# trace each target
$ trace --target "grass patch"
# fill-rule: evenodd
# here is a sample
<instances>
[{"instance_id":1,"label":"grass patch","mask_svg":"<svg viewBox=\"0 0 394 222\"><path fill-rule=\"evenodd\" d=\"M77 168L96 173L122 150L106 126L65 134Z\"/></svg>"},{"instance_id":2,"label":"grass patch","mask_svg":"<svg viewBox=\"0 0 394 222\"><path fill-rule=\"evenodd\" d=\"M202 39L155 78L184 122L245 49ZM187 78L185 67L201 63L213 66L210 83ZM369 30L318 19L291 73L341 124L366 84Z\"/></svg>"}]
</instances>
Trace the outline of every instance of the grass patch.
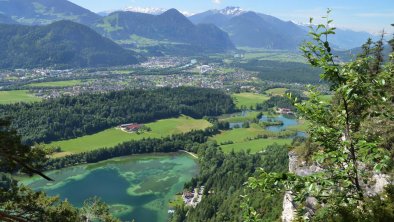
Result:
<instances>
[{"instance_id":1,"label":"grass patch","mask_svg":"<svg viewBox=\"0 0 394 222\"><path fill-rule=\"evenodd\" d=\"M182 206L183 202L183 198L182 195L178 195L180 194L176 195L175 196L171 201L170 199L169 206L170 208L174 208L178 206Z\"/></svg>"},{"instance_id":2,"label":"grass patch","mask_svg":"<svg viewBox=\"0 0 394 222\"><path fill-rule=\"evenodd\" d=\"M256 119L260 112L256 111L248 111L245 116L240 115L242 114L233 115L227 116L229 115L224 115L220 117L219 118L220 121L233 122L240 122L251 121L255 119Z\"/></svg>"},{"instance_id":3,"label":"grass patch","mask_svg":"<svg viewBox=\"0 0 394 222\"><path fill-rule=\"evenodd\" d=\"M78 153L97 149L105 147L113 147L120 143L133 140L140 140L144 138L157 138L169 136L175 134L183 133L195 130L204 129L211 126L211 123L205 120L199 120L184 116L181 117L161 120L151 123L145 124L152 130L149 132L145 132L140 134L134 133L127 133L115 128L111 128L95 134L68 140L53 142L48 145L51 146L60 147L63 152L72 153ZM56 155L61 157L61 153Z\"/></svg>"},{"instance_id":4,"label":"grass patch","mask_svg":"<svg viewBox=\"0 0 394 222\"><path fill-rule=\"evenodd\" d=\"M32 102L41 101L41 99L32 94L29 93L28 90L14 90L12 91L0 91L0 104L10 104L22 102L26 102L27 103Z\"/></svg>"},{"instance_id":5,"label":"grass patch","mask_svg":"<svg viewBox=\"0 0 394 222\"><path fill-rule=\"evenodd\" d=\"M231 141L235 143L239 143L243 142L248 138L252 138L257 136L263 134L269 133L270 132L260 127L255 124L251 124L251 128L238 128L230 130L223 131L219 134L212 137L211 138L212 140L216 140L218 144L220 144L224 142Z\"/></svg>"},{"instance_id":6,"label":"grass patch","mask_svg":"<svg viewBox=\"0 0 394 222\"><path fill-rule=\"evenodd\" d=\"M246 51L244 55L244 60L254 60L252 59L265 60L277 61L286 62L297 62L306 63L306 59L300 54L288 51L280 50L269 50L260 48L256 48L240 47L239 49Z\"/></svg>"},{"instance_id":7,"label":"grass patch","mask_svg":"<svg viewBox=\"0 0 394 222\"><path fill-rule=\"evenodd\" d=\"M243 151L241 150L246 151L249 149L251 150L251 153L256 153L263 150L264 149L268 146L276 143L280 145L291 144L292 140L293 139L282 139L272 138L268 138L266 139L260 139L247 141L239 143L230 144L221 146L223 152L228 153L232 151L233 150L236 152Z\"/></svg>"},{"instance_id":8,"label":"grass patch","mask_svg":"<svg viewBox=\"0 0 394 222\"><path fill-rule=\"evenodd\" d=\"M268 95L273 96L283 96L288 89L286 88L275 88L267 90L264 92Z\"/></svg>"},{"instance_id":9,"label":"grass patch","mask_svg":"<svg viewBox=\"0 0 394 222\"><path fill-rule=\"evenodd\" d=\"M225 74L232 73L234 73L236 70L233 68L226 68L222 67L218 69L217 68L217 72Z\"/></svg>"},{"instance_id":10,"label":"grass patch","mask_svg":"<svg viewBox=\"0 0 394 222\"><path fill-rule=\"evenodd\" d=\"M331 103L333 96L334 95L321 95L320 98L323 102L330 103Z\"/></svg>"},{"instance_id":11,"label":"grass patch","mask_svg":"<svg viewBox=\"0 0 394 222\"><path fill-rule=\"evenodd\" d=\"M308 121L304 119L299 119L298 122L300 124L292 126L288 126L287 129L291 130L298 131L306 132L308 129L309 121Z\"/></svg>"},{"instance_id":12,"label":"grass patch","mask_svg":"<svg viewBox=\"0 0 394 222\"><path fill-rule=\"evenodd\" d=\"M321 95L320 94L319 99L326 103L331 103L332 99L333 99L334 95ZM311 92L305 91L303 92L305 96L309 98L310 94L310 93Z\"/></svg>"},{"instance_id":13,"label":"grass patch","mask_svg":"<svg viewBox=\"0 0 394 222\"><path fill-rule=\"evenodd\" d=\"M230 130L222 131L221 133L210 138L210 140L215 140L219 144L223 151L227 153L233 151L238 152L242 150L247 151L245 150L251 149L251 152L254 153L258 152L265 148L269 145L276 143L281 145L288 144L292 142L292 138L275 138L278 136L283 135L287 133L293 133L288 130L280 132L272 132L267 130L263 128L257 124L254 123L250 125L250 128L238 128ZM267 136L269 138L264 138L256 139L256 137L263 135ZM231 144L226 144L231 141ZM294 132L296 131L290 130Z\"/></svg>"},{"instance_id":14,"label":"grass patch","mask_svg":"<svg viewBox=\"0 0 394 222\"><path fill-rule=\"evenodd\" d=\"M251 108L255 109L256 108L256 104L261 103L268 100L269 98L268 96L259 94L251 93L240 93L236 94L233 94L232 96L237 108L247 108L247 109Z\"/></svg>"},{"instance_id":15,"label":"grass patch","mask_svg":"<svg viewBox=\"0 0 394 222\"><path fill-rule=\"evenodd\" d=\"M50 82L32 83L25 86L34 87L63 87L74 86L82 83L82 81L80 80L71 80L67 81L58 81Z\"/></svg>"}]
</instances>

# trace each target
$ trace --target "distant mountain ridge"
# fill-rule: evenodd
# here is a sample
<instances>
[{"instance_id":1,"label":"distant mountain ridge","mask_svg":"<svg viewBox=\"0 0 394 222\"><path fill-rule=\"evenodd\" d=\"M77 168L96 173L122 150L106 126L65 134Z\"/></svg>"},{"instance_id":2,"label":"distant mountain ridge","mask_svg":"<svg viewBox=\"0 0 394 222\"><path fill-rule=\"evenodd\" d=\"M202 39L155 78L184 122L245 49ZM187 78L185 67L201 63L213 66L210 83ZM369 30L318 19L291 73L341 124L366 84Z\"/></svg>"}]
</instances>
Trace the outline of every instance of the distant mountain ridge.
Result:
<instances>
[{"instance_id":1,"label":"distant mountain ridge","mask_svg":"<svg viewBox=\"0 0 394 222\"><path fill-rule=\"evenodd\" d=\"M378 36L372 34L367 32L349 30L347 29L336 28L335 32L336 34L330 36L329 41L333 46L333 47L338 49L341 50L348 50L359 47L363 44L370 38L375 41L378 40ZM300 24L300 27L304 29L305 31L309 31L309 25L304 24Z\"/></svg>"},{"instance_id":2,"label":"distant mountain ridge","mask_svg":"<svg viewBox=\"0 0 394 222\"><path fill-rule=\"evenodd\" d=\"M357 57L357 55L361 54L363 51L362 47L357 47L349 50L335 51L334 50L333 54L338 57L341 61L345 61L347 62L353 60ZM383 49L382 53L385 60L387 61L391 52L391 48L390 45L387 44L383 46Z\"/></svg>"},{"instance_id":3,"label":"distant mountain ridge","mask_svg":"<svg viewBox=\"0 0 394 222\"><path fill-rule=\"evenodd\" d=\"M16 24L18 23L9 17L5 15L0 13L0 24Z\"/></svg>"},{"instance_id":4,"label":"distant mountain ridge","mask_svg":"<svg viewBox=\"0 0 394 222\"><path fill-rule=\"evenodd\" d=\"M293 50L298 48L302 41L308 39L308 27L288 21L283 21L273 16L268 15L251 11L247 11L237 7L228 7L221 10L211 10L191 16L189 19L195 24L214 24L229 33L231 39L236 46L257 47L272 49L280 49ZM334 47L341 49L350 49L361 45L370 37L374 38L374 36L365 32L357 32L349 30L337 29L337 34L331 37L331 42Z\"/></svg>"},{"instance_id":5,"label":"distant mountain ridge","mask_svg":"<svg viewBox=\"0 0 394 222\"><path fill-rule=\"evenodd\" d=\"M7 25L5 24L0 25L0 68L28 68L45 67L62 68L93 67L107 66L128 65L138 63L137 59L132 52L122 48L110 40L103 37L89 28L83 25L69 21L60 21L44 26Z\"/></svg>"},{"instance_id":6,"label":"distant mountain ridge","mask_svg":"<svg viewBox=\"0 0 394 222\"><path fill-rule=\"evenodd\" d=\"M46 25L51 23L55 21L64 20L69 20L83 24L90 25L94 23L101 18L100 16L88 10L66 0L0 0L0 14L3 14L11 18L19 23L29 25Z\"/></svg>"},{"instance_id":7,"label":"distant mountain ridge","mask_svg":"<svg viewBox=\"0 0 394 222\"><path fill-rule=\"evenodd\" d=\"M270 49L291 49L289 50L297 49L306 34L306 32L293 23L280 20L272 16L267 15L250 11L246 11L236 7L229 7L222 10L213 10L209 11L189 17L192 22L196 24L211 23L216 25L230 34L230 38L236 46L265 48Z\"/></svg>"},{"instance_id":8,"label":"distant mountain ridge","mask_svg":"<svg viewBox=\"0 0 394 222\"><path fill-rule=\"evenodd\" d=\"M297 50L302 41L310 38L306 35L308 31L305 26L281 20L272 16L247 10L237 7L229 7L219 10L211 10L191 16L187 18L181 13L175 9L165 10L161 8L130 7L123 10L110 13L106 12L99 15L66 0L0 0L0 23L6 24L45 25L61 20L69 20L89 26L104 36L112 39L126 48L135 48L141 51L148 51L158 55L169 53L175 54L216 53L234 49L236 47L250 47L286 50ZM374 36L364 32L356 32L348 30L337 29L337 34L331 37L330 41L335 49L350 49L360 46L370 37L374 38Z\"/></svg>"},{"instance_id":9,"label":"distant mountain ridge","mask_svg":"<svg viewBox=\"0 0 394 222\"><path fill-rule=\"evenodd\" d=\"M180 47L188 47L192 52L223 52L234 48L234 46L226 33L215 26L211 24L207 24L195 25L191 22L181 13L175 9L171 9L159 15L153 15L144 13L119 11L112 13L104 18L96 24L96 30L103 35L117 41L126 41L133 42L133 39L129 37L134 35L145 38L160 41L168 41L173 43Z\"/></svg>"},{"instance_id":10,"label":"distant mountain ridge","mask_svg":"<svg viewBox=\"0 0 394 222\"><path fill-rule=\"evenodd\" d=\"M117 11L136 12L154 15L159 15L167 11L169 9L150 7L134 7L130 6L123 9L102 11L97 13L102 16L107 16L112 13ZM187 16L191 16L194 14L187 11L180 11L183 15Z\"/></svg>"}]
</instances>

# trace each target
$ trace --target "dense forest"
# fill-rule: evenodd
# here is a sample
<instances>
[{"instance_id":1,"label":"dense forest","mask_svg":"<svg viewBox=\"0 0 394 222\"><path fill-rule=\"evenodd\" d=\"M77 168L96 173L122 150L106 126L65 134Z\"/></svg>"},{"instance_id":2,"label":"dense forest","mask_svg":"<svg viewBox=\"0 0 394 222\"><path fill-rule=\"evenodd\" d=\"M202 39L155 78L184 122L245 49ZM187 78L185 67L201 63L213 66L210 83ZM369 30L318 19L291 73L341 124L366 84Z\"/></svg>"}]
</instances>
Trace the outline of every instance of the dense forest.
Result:
<instances>
[{"instance_id":1,"label":"dense forest","mask_svg":"<svg viewBox=\"0 0 394 222\"><path fill-rule=\"evenodd\" d=\"M202 130L192 131L188 133L174 135L167 137L158 139L154 138L149 138L137 141L130 141L119 144L114 147L103 148L87 152L65 156L60 158L54 158L47 160L44 164L43 169L47 170L60 169L65 167L87 163L94 163L116 157L138 154L151 153L163 153L176 152L182 150L198 153L198 145L207 142L209 136L219 133L217 126L215 126Z\"/></svg>"},{"instance_id":2,"label":"dense forest","mask_svg":"<svg viewBox=\"0 0 394 222\"><path fill-rule=\"evenodd\" d=\"M34 68L49 67L62 69L69 68L129 65L139 63L135 53L124 49L110 40L101 36L91 29L83 25L69 21L60 21L44 26L28 26L9 24L11 25L0 24L0 59L0 68L4 69L23 68Z\"/></svg>"},{"instance_id":3,"label":"dense forest","mask_svg":"<svg viewBox=\"0 0 394 222\"><path fill-rule=\"evenodd\" d=\"M188 211L188 207L182 206L178 207L171 219L172 222L190 221L195 222L206 222L243 221L243 211L246 211L245 206L249 205L258 211L259 214L264 215L264 221L275 221L279 219L282 209L282 194L269 195L253 190L249 190L245 189L244 183L248 181L248 178L256 174L259 168L263 168L267 171L281 173L288 171L288 147L274 144L268 147L263 153L251 154L248 152L232 152L225 155L215 144L205 145L204 149L199 149L198 154L202 157L199 162L200 166L200 174L184 186L188 189L205 185L203 202Z\"/></svg>"},{"instance_id":4,"label":"dense forest","mask_svg":"<svg viewBox=\"0 0 394 222\"><path fill-rule=\"evenodd\" d=\"M215 116L220 114L233 112L235 108L231 97L218 90L193 88L182 87L180 88L164 88L152 90L129 90L106 93L107 94L86 94L73 97L63 97L46 101L40 103L26 104L6 105L0 107L1 117L8 117L12 119L12 125L22 136L24 142L28 144L35 142L45 142L73 138L88 134L92 134L111 127L126 123L145 123L165 118L176 117L183 114L196 118L201 118L205 116Z\"/></svg>"}]
</instances>

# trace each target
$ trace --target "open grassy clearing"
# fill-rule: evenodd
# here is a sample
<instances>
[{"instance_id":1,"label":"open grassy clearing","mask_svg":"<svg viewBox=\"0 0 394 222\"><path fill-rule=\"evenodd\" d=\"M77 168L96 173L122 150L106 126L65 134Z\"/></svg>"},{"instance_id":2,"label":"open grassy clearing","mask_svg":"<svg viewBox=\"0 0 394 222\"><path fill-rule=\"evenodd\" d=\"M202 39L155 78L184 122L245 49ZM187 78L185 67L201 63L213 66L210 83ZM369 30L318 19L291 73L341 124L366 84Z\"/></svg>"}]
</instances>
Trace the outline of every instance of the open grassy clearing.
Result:
<instances>
[{"instance_id":1,"label":"open grassy clearing","mask_svg":"<svg viewBox=\"0 0 394 222\"><path fill-rule=\"evenodd\" d=\"M183 198L181 194L180 196L179 193L177 196L176 194L172 200L170 200L169 205L170 208L174 208L178 206L182 206L183 202Z\"/></svg>"},{"instance_id":2,"label":"open grassy clearing","mask_svg":"<svg viewBox=\"0 0 394 222\"><path fill-rule=\"evenodd\" d=\"M111 74L118 74L122 75L126 74L130 74L134 73L134 70L130 69L125 69L127 70L117 70L111 71Z\"/></svg>"},{"instance_id":3,"label":"open grassy clearing","mask_svg":"<svg viewBox=\"0 0 394 222\"><path fill-rule=\"evenodd\" d=\"M262 136L264 135L268 137L274 137L282 135L282 136L288 134L290 130L283 131L279 132L274 132L267 130L263 127L255 123L251 123L249 128L235 128L231 130L221 131L221 133L214 136L210 138L210 140L214 140L219 144L220 144L231 141L234 143L242 143L246 141L254 138L258 136ZM295 134L295 130L292 129L291 132L292 130Z\"/></svg>"},{"instance_id":4,"label":"open grassy clearing","mask_svg":"<svg viewBox=\"0 0 394 222\"><path fill-rule=\"evenodd\" d=\"M251 128L238 128L230 130L222 131L221 133L211 137L211 139L217 141L218 145L219 144L230 141L237 143L243 142L248 138L252 138L262 134L271 133L256 124L251 124Z\"/></svg>"},{"instance_id":5,"label":"open grassy clearing","mask_svg":"<svg viewBox=\"0 0 394 222\"><path fill-rule=\"evenodd\" d=\"M221 145L223 152L228 153L232 151L233 150L236 152L242 151L240 150L247 151L249 148L251 151L251 153L256 153L261 151L267 147L267 146L277 143L275 144L283 145L287 144L291 145L292 139L286 139L272 138L268 138L266 139L261 139L246 141L241 143L237 143L225 145Z\"/></svg>"},{"instance_id":6,"label":"open grassy clearing","mask_svg":"<svg viewBox=\"0 0 394 222\"><path fill-rule=\"evenodd\" d=\"M256 108L256 104L261 103L268 100L269 98L268 96L259 94L251 93L240 93L236 94L232 94L233 98L237 108L246 108L248 109L252 107L254 109Z\"/></svg>"},{"instance_id":7,"label":"open grassy clearing","mask_svg":"<svg viewBox=\"0 0 394 222\"><path fill-rule=\"evenodd\" d=\"M240 122L251 121L257 118L257 116L261 113L257 111L248 111L245 116L242 116L241 112L240 114L224 115L220 116L219 119L220 121L231 122Z\"/></svg>"},{"instance_id":8,"label":"open grassy clearing","mask_svg":"<svg viewBox=\"0 0 394 222\"><path fill-rule=\"evenodd\" d=\"M321 100L327 103L330 103L332 101L333 95L321 95L320 98Z\"/></svg>"},{"instance_id":9,"label":"open grassy clearing","mask_svg":"<svg viewBox=\"0 0 394 222\"><path fill-rule=\"evenodd\" d=\"M283 62L297 62L306 63L306 59L300 54L288 51L274 50L261 49L255 48L241 47L240 49L246 51L244 55L244 59L247 60L255 59L262 60L282 61Z\"/></svg>"},{"instance_id":10,"label":"open grassy clearing","mask_svg":"<svg viewBox=\"0 0 394 222\"><path fill-rule=\"evenodd\" d=\"M232 73L236 71L234 68L228 68L222 67L218 69L217 68L217 72L225 74Z\"/></svg>"},{"instance_id":11,"label":"open grassy clearing","mask_svg":"<svg viewBox=\"0 0 394 222\"><path fill-rule=\"evenodd\" d=\"M27 103L32 102L41 101L41 99L32 94L29 93L28 90L14 90L12 91L0 91L0 104L10 104L22 102L26 102Z\"/></svg>"},{"instance_id":12,"label":"open grassy clearing","mask_svg":"<svg viewBox=\"0 0 394 222\"><path fill-rule=\"evenodd\" d=\"M323 102L330 103L332 101L333 97L333 95L320 95L319 97ZM305 96L309 97L310 93L307 91L305 91L303 92Z\"/></svg>"},{"instance_id":13,"label":"open grassy clearing","mask_svg":"<svg viewBox=\"0 0 394 222\"><path fill-rule=\"evenodd\" d=\"M283 96L288 89L286 88L275 88L267 90L264 92L268 95L273 96Z\"/></svg>"},{"instance_id":14,"label":"open grassy clearing","mask_svg":"<svg viewBox=\"0 0 394 222\"><path fill-rule=\"evenodd\" d=\"M56 81L50 82L32 83L25 86L34 87L63 87L74 86L82 83L82 81L80 80L70 80L66 81Z\"/></svg>"},{"instance_id":15,"label":"open grassy clearing","mask_svg":"<svg viewBox=\"0 0 394 222\"><path fill-rule=\"evenodd\" d=\"M300 124L292 126L288 126L287 129L297 131L306 132L308 128L309 122L308 120L303 119L299 119L298 122Z\"/></svg>"},{"instance_id":16,"label":"open grassy clearing","mask_svg":"<svg viewBox=\"0 0 394 222\"><path fill-rule=\"evenodd\" d=\"M169 136L175 134L183 133L195 130L204 129L211 126L211 123L205 120L199 120L184 116L181 117L161 120L151 123L145 124L152 130L149 132L144 132L140 134L124 132L119 129L111 128L95 134L68 140L50 143L49 146L60 147L62 151L67 153L67 154L83 152L97 149L105 147L113 147L120 143L132 140L140 140L144 138L157 138ZM55 156L62 156L61 152Z\"/></svg>"}]
</instances>

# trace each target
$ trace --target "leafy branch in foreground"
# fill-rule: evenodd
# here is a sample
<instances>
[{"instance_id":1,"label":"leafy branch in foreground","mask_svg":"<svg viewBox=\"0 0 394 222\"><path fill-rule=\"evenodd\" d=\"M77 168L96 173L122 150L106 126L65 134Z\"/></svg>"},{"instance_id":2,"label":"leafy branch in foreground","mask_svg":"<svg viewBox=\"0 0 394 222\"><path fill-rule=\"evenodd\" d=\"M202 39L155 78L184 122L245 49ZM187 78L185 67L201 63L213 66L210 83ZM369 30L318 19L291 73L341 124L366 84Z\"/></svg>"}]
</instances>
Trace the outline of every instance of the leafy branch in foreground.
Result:
<instances>
[{"instance_id":1,"label":"leafy branch in foreground","mask_svg":"<svg viewBox=\"0 0 394 222\"><path fill-rule=\"evenodd\" d=\"M310 92L310 99L299 103L293 98L300 115L311 123L309 129L309 138L313 164L318 166L319 170L307 176L299 176L293 173L282 174L262 172L259 177L249 179L248 186L253 189L260 189L264 192L281 191L291 191L298 208L298 215L304 215L307 197L314 197L320 205L321 209L334 209L326 220L336 217L340 208L352 209L350 214L363 220L367 218L372 219L382 215L375 214L375 209L368 209L371 201L376 201L371 196L376 195L370 192L368 185L372 183L372 176L389 170L392 163L393 145L387 138L391 137L394 129L394 95L393 91L394 79L394 52L390 56L389 62L384 63L382 54L383 38L375 43L369 41L363 46L364 52L353 61L345 64L337 63L338 59L333 55L328 39L330 34L335 34L335 28L331 27L332 20L330 20L328 11L325 24L321 24L316 27L310 26L310 34L313 40L304 44L301 49L311 65L322 69L321 79L329 83L332 91L335 95L333 101L329 104L322 101L318 92L311 87ZM391 200L385 195L381 195L380 201ZM383 130L382 125L387 126ZM393 40L389 43L394 44Z\"/></svg>"}]
</instances>

